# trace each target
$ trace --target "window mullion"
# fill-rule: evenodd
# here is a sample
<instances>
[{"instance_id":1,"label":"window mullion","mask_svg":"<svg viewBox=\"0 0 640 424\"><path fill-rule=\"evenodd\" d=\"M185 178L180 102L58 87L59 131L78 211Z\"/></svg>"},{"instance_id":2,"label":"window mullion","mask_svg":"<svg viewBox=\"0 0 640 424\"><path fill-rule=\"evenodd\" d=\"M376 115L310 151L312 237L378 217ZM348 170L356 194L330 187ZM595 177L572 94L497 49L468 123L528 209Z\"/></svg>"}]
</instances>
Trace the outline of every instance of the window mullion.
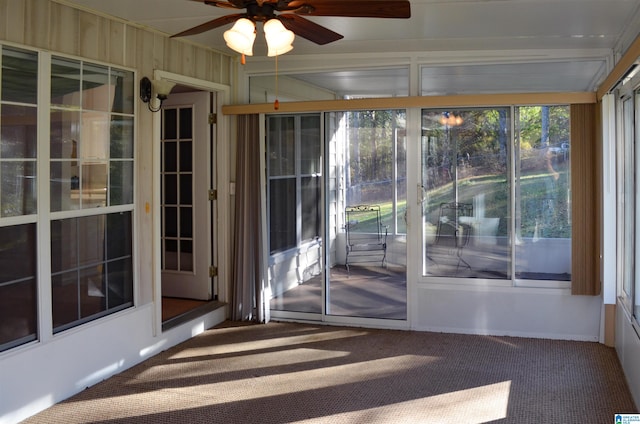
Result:
<instances>
[{"instance_id":1,"label":"window mullion","mask_svg":"<svg viewBox=\"0 0 640 424\"><path fill-rule=\"evenodd\" d=\"M50 214L50 131L51 77L51 54L42 51L39 56L38 101L37 160L37 211L38 241L37 246L38 260L38 328L40 341L45 342L53 337L51 269L51 237Z\"/></svg>"}]
</instances>

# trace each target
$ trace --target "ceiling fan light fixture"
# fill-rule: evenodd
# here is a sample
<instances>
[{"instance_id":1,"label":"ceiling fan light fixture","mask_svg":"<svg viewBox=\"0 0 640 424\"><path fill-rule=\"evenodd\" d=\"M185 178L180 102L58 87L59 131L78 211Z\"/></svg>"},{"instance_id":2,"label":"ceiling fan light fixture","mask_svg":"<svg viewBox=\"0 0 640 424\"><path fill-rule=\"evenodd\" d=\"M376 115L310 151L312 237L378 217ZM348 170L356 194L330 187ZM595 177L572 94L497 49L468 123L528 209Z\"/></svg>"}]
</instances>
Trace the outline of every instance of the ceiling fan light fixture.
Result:
<instances>
[{"instance_id":1,"label":"ceiling fan light fixture","mask_svg":"<svg viewBox=\"0 0 640 424\"><path fill-rule=\"evenodd\" d=\"M246 18L242 18L237 20L231 29L224 32L224 38L228 47L237 52L249 56L253 56L253 45L256 37L255 24L250 20Z\"/></svg>"},{"instance_id":2,"label":"ceiling fan light fixture","mask_svg":"<svg viewBox=\"0 0 640 424\"><path fill-rule=\"evenodd\" d=\"M263 28L268 48L267 56L271 57L284 54L292 50L293 48L292 44L295 38L295 34L291 31L286 29L279 19L270 19L264 23Z\"/></svg>"}]
</instances>

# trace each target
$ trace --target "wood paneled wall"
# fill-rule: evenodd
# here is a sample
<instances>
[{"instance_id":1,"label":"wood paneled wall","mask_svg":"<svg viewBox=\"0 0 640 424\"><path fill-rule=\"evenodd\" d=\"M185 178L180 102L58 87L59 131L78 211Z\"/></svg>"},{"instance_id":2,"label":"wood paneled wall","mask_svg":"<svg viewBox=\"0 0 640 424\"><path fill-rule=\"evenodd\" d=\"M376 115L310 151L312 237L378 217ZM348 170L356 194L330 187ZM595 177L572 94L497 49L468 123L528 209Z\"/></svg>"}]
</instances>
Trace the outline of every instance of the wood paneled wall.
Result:
<instances>
[{"instance_id":1,"label":"wood paneled wall","mask_svg":"<svg viewBox=\"0 0 640 424\"><path fill-rule=\"evenodd\" d=\"M154 69L160 69L165 71L227 85L232 85L234 61L231 56L189 42L185 40L172 39L164 34L140 27L130 23L95 14L52 0L0 0L0 40L36 48L135 69L144 74L151 75Z\"/></svg>"},{"instance_id":2,"label":"wood paneled wall","mask_svg":"<svg viewBox=\"0 0 640 424\"><path fill-rule=\"evenodd\" d=\"M41 50L135 70L138 78L145 76L153 78L154 69L229 86L235 85L236 61L230 56L180 39L171 39L167 35L138 26L132 23L92 13L59 0L0 0L0 43ZM152 144L153 140L153 115L142 102L138 102L136 134L136 172L135 176L136 194L136 262L139 285L138 306L151 302L154 294L153 243L154 226L153 211L145 206L154 204L154 161Z\"/></svg>"}]
</instances>

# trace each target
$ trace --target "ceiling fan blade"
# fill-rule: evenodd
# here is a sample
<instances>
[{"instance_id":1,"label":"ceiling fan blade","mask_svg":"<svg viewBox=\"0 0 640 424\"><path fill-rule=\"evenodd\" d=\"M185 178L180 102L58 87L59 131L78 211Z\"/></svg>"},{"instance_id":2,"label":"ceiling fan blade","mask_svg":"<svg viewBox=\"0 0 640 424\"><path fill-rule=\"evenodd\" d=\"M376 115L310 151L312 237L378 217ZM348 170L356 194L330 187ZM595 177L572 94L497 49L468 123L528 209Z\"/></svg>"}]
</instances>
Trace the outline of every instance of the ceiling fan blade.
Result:
<instances>
[{"instance_id":1,"label":"ceiling fan blade","mask_svg":"<svg viewBox=\"0 0 640 424\"><path fill-rule=\"evenodd\" d=\"M219 7L226 8L234 8L241 9L245 7L247 2L244 0L230 0L226 1L216 0L204 0L205 4L212 5Z\"/></svg>"},{"instance_id":2,"label":"ceiling fan blade","mask_svg":"<svg viewBox=\"0 0 640 424\"><path fill-rule=\"evenodd\" d=\"M222 8L235 9L240 9L244 8L244 0L227 0L229 1L223 0L191 0L213 6Z\"/></svg>"},{"instance_id":3,"label":"ceiling fan blade","mask_svg":"<svg viewBox=\"0 0 640 424\"><path fill-rule=\"evenodd\" d=\"M230 15L227 15L204 23L195 27L186 30L176 34L172 35L171 38L180 37L198 34L211 30L230 23L235 21L240 18L246 17L246 14L234 14Z\"/></svg>"},{"instance_id":4,"label":"ceiling fan blade","mask_svg":"<svg viewBox=\"0 0 640 424\"><path fill-rule=\"evenodd\" d=\"M337 33L327 28L295 14L282 14L278 16L278 18L286 28L292 31L296 34L304 38L317 44L322 45L342 39L343 35Z\"/></svg>"},{"instance_id":5,"label":"ceiling fan blade","mask_svg":"<svg viewBox=\"0 0 640 424\"><path fill-rule=\"evenodd\" d=\"M411 18L410 2L407 0L302 0L294 0L288 3L287 9L301 15L318 16L351 17L394 18Z\"/></svg>"}]
</instances>

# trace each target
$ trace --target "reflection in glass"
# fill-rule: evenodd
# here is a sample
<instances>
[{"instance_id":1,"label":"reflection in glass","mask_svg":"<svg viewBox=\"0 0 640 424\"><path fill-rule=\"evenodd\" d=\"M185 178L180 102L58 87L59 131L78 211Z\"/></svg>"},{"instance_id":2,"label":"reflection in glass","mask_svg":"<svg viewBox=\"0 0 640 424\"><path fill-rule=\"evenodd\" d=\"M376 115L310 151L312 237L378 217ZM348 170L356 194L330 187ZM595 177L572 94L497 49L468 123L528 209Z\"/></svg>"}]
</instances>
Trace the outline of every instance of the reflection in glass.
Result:
<instances>
[{"instance_id":1,"label":"reflection in glass","mask_svg":"<svg viewBox=\"0 0 640 424\"><path fill-rule=\"evenodd\" d=\"M107 263L108 299L107 308L110 309L133 303L133 270L131 256L127 258Z\"/></svg>"},{"instance_id":2,"label":"reflection in glass","mask_svg":"<svg viewBox=\"0 0 640 424\"><path fill-rule=\"evenodd\" d=\"M0 217L17 216L35 214L37 210L36 167L35 161L0 161Z\"/></svg>"},{"instance_id":3,"label":"reflection in glass","mask_svg":"<svg viewBox=\"0 0 640 424\"><path fill-rule=\"evenodd\" d=\"M406 208L406 183L400 182L407 170L399 170L404 164L406 140L406 112L402 110L364 110L330 114L327 118L326 131L330 158L329 175L337 180L329 186L334 190L327 193L330 204L336 203L330 213L334 222L329 222L331 232L336 234L334 255L331 259L327 289L326 312L330 315L400 320L407 319L406 297L407 237L394 223L401 219ZM351 214L352 210L364 212Z\"/></svg>"},{"instance_id":4,"label":"reflection in glass","mask_svg":"<svg viewBox=\"0 0 640 424\"><path fill-rule=\"evenodd\" d=\"M106 215L99 215L51 221L52 300L54 333L80 324L89 320L132 305L133 296L131 213L125 212Z\"/></svg>"},{"instance_id":5,"label":"reflection in glass","mask_svg":"<svg viewBox=\"0 0 640 424\"><path fill-rule=\"evenodd\" d=\"M509 211L510 205L509 164L508 160L510 120L508 108L488 109L443 110L424 110L422 114L422 141L423 237L423 274L432 276L501 279L510 277L511 267Z\"/></svg>"},{"instance_id":6,"label":"reflection in glass","mask_svg":"<svg viewBox=\"0 0 640 424\"><path fill-rule=\"evenodd\" d=\"M269 176L278 176L293 175L295 172L295 156L296 152L295 148L294 117L268 117L268 134L267 148Z\"/></svg>"},{"instance_id":7,"label":"reflection in glass","mask_svg":"<svg viewBox=\"0 0 640 424\"><path fill-rule=\"evenodd\" d=\"M296 178L286 178L284 179L272 179L269 183L269 196L271 200L269 203L269 229L270 253L274 253L295 247L297 243L296 227L297 223L296 214Z\"/></svg>"},{"instance_id":8,"label":"reflection in glass","mask_svg":"<svg viewBox=\"0 0 640 424\"><path fill-rule=\"evenodd\" d=\"M103 207L107 205L107 163L87 163L82 166L80 182L81 191L82 207L84 208Z\"/></svg>"},{"instance_id":9,"label":"reflection in glass","mask_svg":"<svg viewBox=\"0 0 640 424\"><path fill-rule=\"evenodd\" d=\"M35 52L31 52L14 48L2 47L2 71L1 100L20 103L36 104L38 98L37 94L38 84L38 54Z\"/></svg>"},{"instance_id":10,"label":"reflection in glass","mask_svg":"<svg viewBox=\"0 0 640 424\"><path fill-rule=\"evenodd\" d=\"M50 157L56 159L78 159L78 152L80 136L80 111L58 110L52 109L50 116Z\"/></svg>"},{"instance_id":11,"label":"reflection in glass","mask_svg":"<svg viewBox=\"0 0 640 424\"><path fill-rule=\"evenodd\" d=\"M111 84L115 89L112 112L118 113L133 114L134 106L134 73L130 71L118 70L111 69Z\"/></svg>"},{"instance_id":12,"label":"reflection in glass","mask_svg":"<svg viewBox=\"0 0 640 424\"><path fill-rule=\"evenodd\" d=\"M570 141L569 106L533 106L516 108L517 124L518 156L516 160L516 182L515 186L516 198L516 259L515 266L516 278L540 280L571 281L571 240Z\"/></svg>"},{"instance_id":13,"label":"reflection in glass","mask_svg":"<svg viewBox=\"0 0 640 424\"><path fill-rule=\"evenodd\" d=\"M81 62L75 60L53 57L51 65L51 105L67 108L73 108L77 109L80 105Z\"/></svg>"},{"instance_id":14,"label":"reflection in glass","mask_svg":"<svg viewBox=\"0 0 640 424\"><path fill-rule=\"evenodd\" d=\"M320 117L315 115L301 117L301 136L304 141L302 142L300 147L301 151L301 174L311 174L320 173L321 143L320 135L317 130L320 125Z\"/></svg>"},{"instance_id":15,"label":"reflection in glass","mask_svg":"<svg viewBox=\"0 0 640 424\"><path fill-rule=\"evenodd\" d=\"M4 159L13 158L36 158L37 129L37 108L28 106L20 106L3 104L1 107L0 134L0 158Z\"/></svg>"},{"instance_id":16,"label":"reflection in glass","mask_svg":"<svg viewBox=\"0 0 640 424\"><path fill-rule=\"evenodd\" d=\"M82 92L82 107L84 110L109 111L115 91L115 87L110 84L108 67L84 63L83 65Z\"/></svg>"},{"instance_id":17,"label":"reflection in glass","mask_svg":"<svg viewBox=\"0 0 640 424\"><path fill-rule=\"evenodd\" d=\"M290 116L267 116L267 164L268 188L269 280L274 296L271 302L271 310L322 313L321 285L322 275L322 207L321 186L322 180L321 157L321 123L319 114L302 114Z\"/></svg>"},{"instance_id":18,"label":"reflection in glass","mask_svg":"<svg viewBox=\"0 0 640 424\"><path fill-rule=\"evenodd\" d=\"M111 118L110 141L110 158L133 158L134 148L133 141L134 137L133 130L133 117L122 117L116 116Z\"/></svg>"},{"instance_id":19,"label":"reflection in glass","mask_svg":"<svg viewBox=\"0 0 640 424\"><path fill-rule=\"evenodd\" d=\"M109 181L110 185L109 196L109 205L112 206L116 205L133 204L133 176L134 168L133 161L123 161L119 162L115 161L110 161L110 174Z\"/></svg>"},{"instance_id":20,"label":"reflection in glass","mask_svg":"<svg viewBox=\"0 0 640 424\"><path fill-rule=\"evenodd\" d=\"M80 171L76 161L57 161L50 163L50 208L51 212L80 209Z\"/></svg>"},{"instance_id":21,"label":"reflection in glass","mask_svg":"<svg viewBox=\"0 0 640 424\"><path fill-rule=\"evenodd\" d=\"M80 158L93 160L98 159L108 159L110 151L110 137L111 123L108 113L88 112L82 112L82 128L79 149Z\"/></svg>"},{"instance_id":22,"label":"reflection in glass","mask_svg":"<svg viewBox=\"0 0 640 424\"><path fill-rule=\"evenodd\" d=\"M0 227L0 352L19 345L35 340L37 336L37 270L36 247L36 224L25 224L16 226Z\"/></svg>"}]
</instances>

